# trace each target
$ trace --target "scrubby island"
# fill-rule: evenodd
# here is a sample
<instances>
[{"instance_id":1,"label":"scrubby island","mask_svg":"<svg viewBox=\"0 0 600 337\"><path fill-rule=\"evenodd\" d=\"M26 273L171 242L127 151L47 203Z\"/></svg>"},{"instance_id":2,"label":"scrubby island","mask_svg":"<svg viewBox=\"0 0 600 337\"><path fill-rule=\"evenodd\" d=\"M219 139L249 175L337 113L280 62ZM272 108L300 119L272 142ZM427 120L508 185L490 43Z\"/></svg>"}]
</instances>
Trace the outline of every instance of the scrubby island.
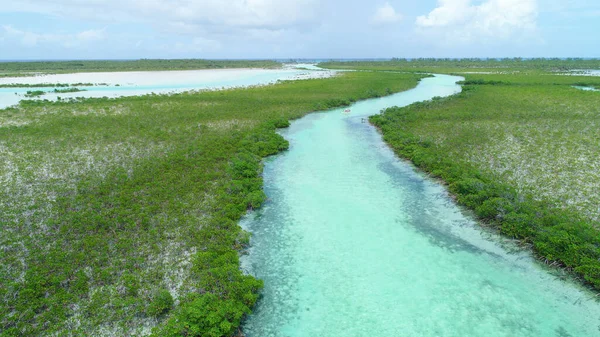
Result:
<instances>
[{"instance_id":1,"label":"scrubby island","mask_svg":"<svg viewBox=\"0 0 600 337\"><path fill-rule=\"evenodd\" d=\"M75 88L67 88L65 89L55 89L51 92L56 93L71 93L87 91L85 89Z\"/></svg>"},{"instance_id":2,"label":"scrubby island","mask_svg":"<svg viewBox=\"0 0 600 337\"><path fill-rule=\"evenodd\" d=\"M372 73L349 73L335 78L282 83L272 86L244 89L109 99L92 99L63 102L24 101L17 107L0 110L0 153L6 160L0 164L3 184L0 194L3 205L0 216L3 252L0 256L0 313L1 336L62 334L85 335L128 335L145 334L155 325L155 336L227 336L236 331L241 319L256 301L261 282L239 271L238 251L248 242L248 235L239 228L236 221L250 208L259 207L264 200L261 175L261 159L287 148L287 142L273 131L306 113L349 104L354 101L408 89L416 85L421 75Z\"/></svg>"},{"instance_id":3,"label":"scrubby island","mask_svg":"<svg viewBox=\"0 0 600 337\"><path fill-rule=\"evenodd\" d=\"M24 95L26 97L31 98L38 97L42 96L46 94L46 92L41 90L35 90L31 91L27 91Z\"/></svg>"},{"instance_id":4,"label":"scrubby island","mask_svg":"<svg viewBox=\"0 0 600 337\"><path fill-rule=\"evenodd\" d=\"M598 215L600 200L598 193L600 144L600 134L597 127L600 122L600 93L572 88L577 85L600 86L600 77L560 76L549 71L567 61L549 61L543 69L535 67L517 67L509 61L506 68L512 73L470 74L465 67L460 72L466 77L463 93L453 97L414 104L405 108L392 108L377 116L371 117L371 122L382 130L384 138L400 156L411 160L415 165L447 183L459 202L471 209L485 223L497 228L503 233L531 246L543 262L564 267L598 290L600 289L600 219ZM409 70L403 61L394 69L394 62L353 64L362 69ZM489 69L489 61L471 64L468 69ZM436 71L441 69L425 62L419 65L423 71ZM573 62L570 67L581 68L581 61ZM450 72L458 72L455 68L445 68ZM592 64L598 60L586 60Z\"/></svg>"},{"instance_id":5,"label":"scrubby island","mask_svg":"<svg viewBox=\"0 0 600 337\"><path fill-rule=\"evenodd\" d=\"M87 91L85 89L75 88L67 88L65 89L55 89L51 91L35 90L31 91L27 91L24 95L25 97L30 98L38 97L43 96L49 93L71 93Z\"/></svg>"}]
</instances>

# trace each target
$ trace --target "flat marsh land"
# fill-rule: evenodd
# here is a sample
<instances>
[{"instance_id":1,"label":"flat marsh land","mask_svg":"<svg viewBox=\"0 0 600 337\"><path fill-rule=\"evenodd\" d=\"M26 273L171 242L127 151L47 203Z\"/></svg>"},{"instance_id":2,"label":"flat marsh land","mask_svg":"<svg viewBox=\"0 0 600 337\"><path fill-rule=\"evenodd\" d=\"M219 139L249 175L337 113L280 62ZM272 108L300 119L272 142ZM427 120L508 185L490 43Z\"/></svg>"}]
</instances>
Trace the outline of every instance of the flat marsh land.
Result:
<instances>
[{"instance_id":1,"label":"flat marsh land","mask_svg":"<svg viewBox=\"0 0 600 337\"><path fill-rule=\"evenodd\" d=\"M139 60L127 60L117 61L113 60L53 61L15 62L0 62L0 77L27 76L32 76L39 74L71 73L82 72L121 72L125 71L184 70L214 69L237 68L281 68L281 63L275 61L261 60L213 60L191 59L165 60L159 59L143 59Z\"/></svg>"},{"instance_id":2,"label":"flat marsh land","mask_svg":"<svg viewBox=\"0 0 600 337\"><path fill-rule=\"evenodd\" d=\"M259 207L266 198L262 190L262 158L287 149L288 143L274 131L309 112L347 105L354 101L409 89L416 85L421 75L354 72L327 79L284 82L275 85L243 89L66 102L23 101L18 106L0 110L0 336L127 336L152 334L156 336L230 336L236 332L243 316L248 313L257 299L262 282L240 272L238 254L248 242L248 235L236 223L247 210Z\"/></svg>"},{"instance_id":3,"label":"flat marsh land","mask_svg":"<svg viewBox=\"0 0 600 337\"><path fill-rule=\"evenodd\" d=\"M498 59L443 59L422 58L418 59L393 59L390 61L375 61L325 62L319 65L324 68L339 69L390 71L421 72L426 72L450 74L453 73L459 74L480 73L520 73L524 72L531 73L536 72L555 73L573 72L571 71L580 72L583 70L596 69L600 69L600 59L583 59L579 58L559 59L547 59L543 58L533 59L512 58Z\"/></svg>"},{"instance_id":4,"label":"flat marsh land","mask_svg":"<svg viewBox=\"0 0 600 337\"><path fill-rule=\"evenodd\" d=\"M458 201L472 210L484 222L532 247L539 258L549 264L562 266L595 288L600 289L600 159L600 92L579 90L573 86L600 87L600 77L560 75L555 72L597 66L598 60L508 60L504 63L497 61L466 61L461 68L453 61L415 62L422 71L443 71L463 74L466 79L461 95L419 103L403 108L392 108L370 119L381 130L385 139L399 155L412 161L415 165L446 182ZM356 68L414 71L409 61L396 60L392 62L353 64ZM342 64L329 63L332 68L346 67Z\"/></svg>"}]
</instances>

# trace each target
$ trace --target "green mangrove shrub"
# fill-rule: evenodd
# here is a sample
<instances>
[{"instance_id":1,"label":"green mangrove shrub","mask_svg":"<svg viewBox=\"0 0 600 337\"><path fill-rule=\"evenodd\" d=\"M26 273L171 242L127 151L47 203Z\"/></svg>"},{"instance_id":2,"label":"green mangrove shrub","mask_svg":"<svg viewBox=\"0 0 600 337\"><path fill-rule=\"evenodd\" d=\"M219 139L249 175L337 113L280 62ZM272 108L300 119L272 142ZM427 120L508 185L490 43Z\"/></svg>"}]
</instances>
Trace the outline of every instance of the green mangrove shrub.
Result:
<instances>
[{"instance_id":1,"label":"green mangrove shrub","mask_svg":"<svg viewBox=\"0 0 600 337\"><path fill-rule=\"evenodd\" d=\"M514 187L507 183L500 181L497 177L479 169L467 161L447 156L447 152L431 140L413 133L411 127L411 122L418 121L425 111L468 96L468 92L456 97L442 100L415 104L405 108L389 108L380 115L371 116L370 121L381 130L385 141L389 143L397 154L412 161L415 165L435 177L443 180L459 203L474 211L475 215L484 223L498 229L501 233L531 245L538 256L547 263L561 266L572 272L600 291L600 232L586 219L572 210L557 208L548 202L523 193L518 193Z\"/></svg>"}]
</instances>

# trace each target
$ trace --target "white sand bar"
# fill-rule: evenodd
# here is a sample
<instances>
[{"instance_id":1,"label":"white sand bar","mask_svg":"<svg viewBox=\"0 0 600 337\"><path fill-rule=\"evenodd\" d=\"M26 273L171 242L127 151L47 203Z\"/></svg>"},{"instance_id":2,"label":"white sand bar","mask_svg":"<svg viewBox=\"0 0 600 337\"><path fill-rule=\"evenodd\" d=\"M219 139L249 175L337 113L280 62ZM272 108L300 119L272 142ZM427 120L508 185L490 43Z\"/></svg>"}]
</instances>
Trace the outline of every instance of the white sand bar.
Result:
<instances>
[{"instance_id":1,"label":"white sand bar","mask_svg":"<svg viewBox=\"0 0 600 337\"><path fill-rule=\"evenodd\" d=\"M103 84L108 85L84 86L79 88L86 91L71 93L51 93L55 88L50 87L32 88L0 88L0 109L16 104L25 98L26 91L39 90L50 92L38 99L56 100L58 96L62 98L77 97L117 97L142 95L152 93L160 94L205 89L217 89L271 84L281 80L295 80L315 78L323 78L332 76L335 72L331 71L299 69L289 66L280 69L221 69L178 71L110 72L79 73L43 75L31 77L16 77L0 78L0 84L71 84L80 83Z\"/></svg>"}]
</instances>

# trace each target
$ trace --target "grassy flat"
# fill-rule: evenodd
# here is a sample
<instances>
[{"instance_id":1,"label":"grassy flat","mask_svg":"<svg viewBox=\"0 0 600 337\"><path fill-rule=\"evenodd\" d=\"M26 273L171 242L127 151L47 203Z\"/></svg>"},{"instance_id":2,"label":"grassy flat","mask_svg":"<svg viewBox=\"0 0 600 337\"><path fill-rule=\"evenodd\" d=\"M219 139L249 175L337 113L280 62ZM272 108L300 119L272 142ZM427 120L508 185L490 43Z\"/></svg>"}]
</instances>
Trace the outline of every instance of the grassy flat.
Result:
<instances>
[{"instance_id":1,"label":"grassy flat","mask_svg":"<svg viewBox=\"0 0 600 337\"><path fill-rule=\"evenodd\" d=\"M600 59L588 59L576 58L560 59L556 58L552 59L541 58L535 59L512 58L496 59L446 59L420 58L418 59L393 59L389 61L355 61L345 62L333 61L321 63L320 67L335 69L347 69L381 71L427 72L442 73L448 74L452 73L461 74L484 73L501 73L506 74L525 73L529 74L550 73L561 73L573 71L577 73L583 70L596 69L600 69Z\"/></svg>"},{"instance_id":2,"label":"grassy flat","mask_svg":"<svg viewBox=\"0 0 600 337\"><path fill-rule=\"evenodd\" d=\"M597 86L600 78L580 76L562 76L545 72L534 71L529 73L509 74L467 74L463 93L453 97L388 110L381 116L372 117L372 122L382 130L385 140L401 155L432 175L445 181L459 202L473 210L483 222L496 227L505 234L531 245L541 259L550 264L560 265L570 270L594 287L600 290L600 219L598 215L600 207L599 183L600 131L600 92L577 90L576 85Z\"/></svg>"},{"instance_id":3,"label":"grassy flat","mask_svg":"<svg viewBox=\"0 0 600 337\"><path fill-rule=\"evenodd\" d=\"M27 76L33 76L40 73L50 74L61 73L94 72L148 71L175 70L223 69L230 68L281 68L281 63L273 61L261 60L213 60L191 59L170 60L152 59L112 61L95 60L59 61L10 62L0 62L0 77Z\"/></svg>"},{"instance_id":4,"label":"grassy flat","mask_svg":"<svg viewBox=\"0 0 600 337\"><path fill-rule=\"evenodd\" d=\"M0 110L0 182L0 224L0 299L0 336L43 335L134 335L148 333L154 327L155 336L201 335L206 336L231 335L256 301L262 282L239 272L238 253L248 241L248 236L236 223L248 209L259 207L265 198L262 188L261 159L287 148L287 142L275 132L276 127L285 127L289 121L310 112L349 104L354 101L409 89L417 84L420 75L355 72L328 79L280 83L276 85L244 89L109 99L90 99L74 102L25 101L16 107Z\"/></svg>"}]
</instances>

